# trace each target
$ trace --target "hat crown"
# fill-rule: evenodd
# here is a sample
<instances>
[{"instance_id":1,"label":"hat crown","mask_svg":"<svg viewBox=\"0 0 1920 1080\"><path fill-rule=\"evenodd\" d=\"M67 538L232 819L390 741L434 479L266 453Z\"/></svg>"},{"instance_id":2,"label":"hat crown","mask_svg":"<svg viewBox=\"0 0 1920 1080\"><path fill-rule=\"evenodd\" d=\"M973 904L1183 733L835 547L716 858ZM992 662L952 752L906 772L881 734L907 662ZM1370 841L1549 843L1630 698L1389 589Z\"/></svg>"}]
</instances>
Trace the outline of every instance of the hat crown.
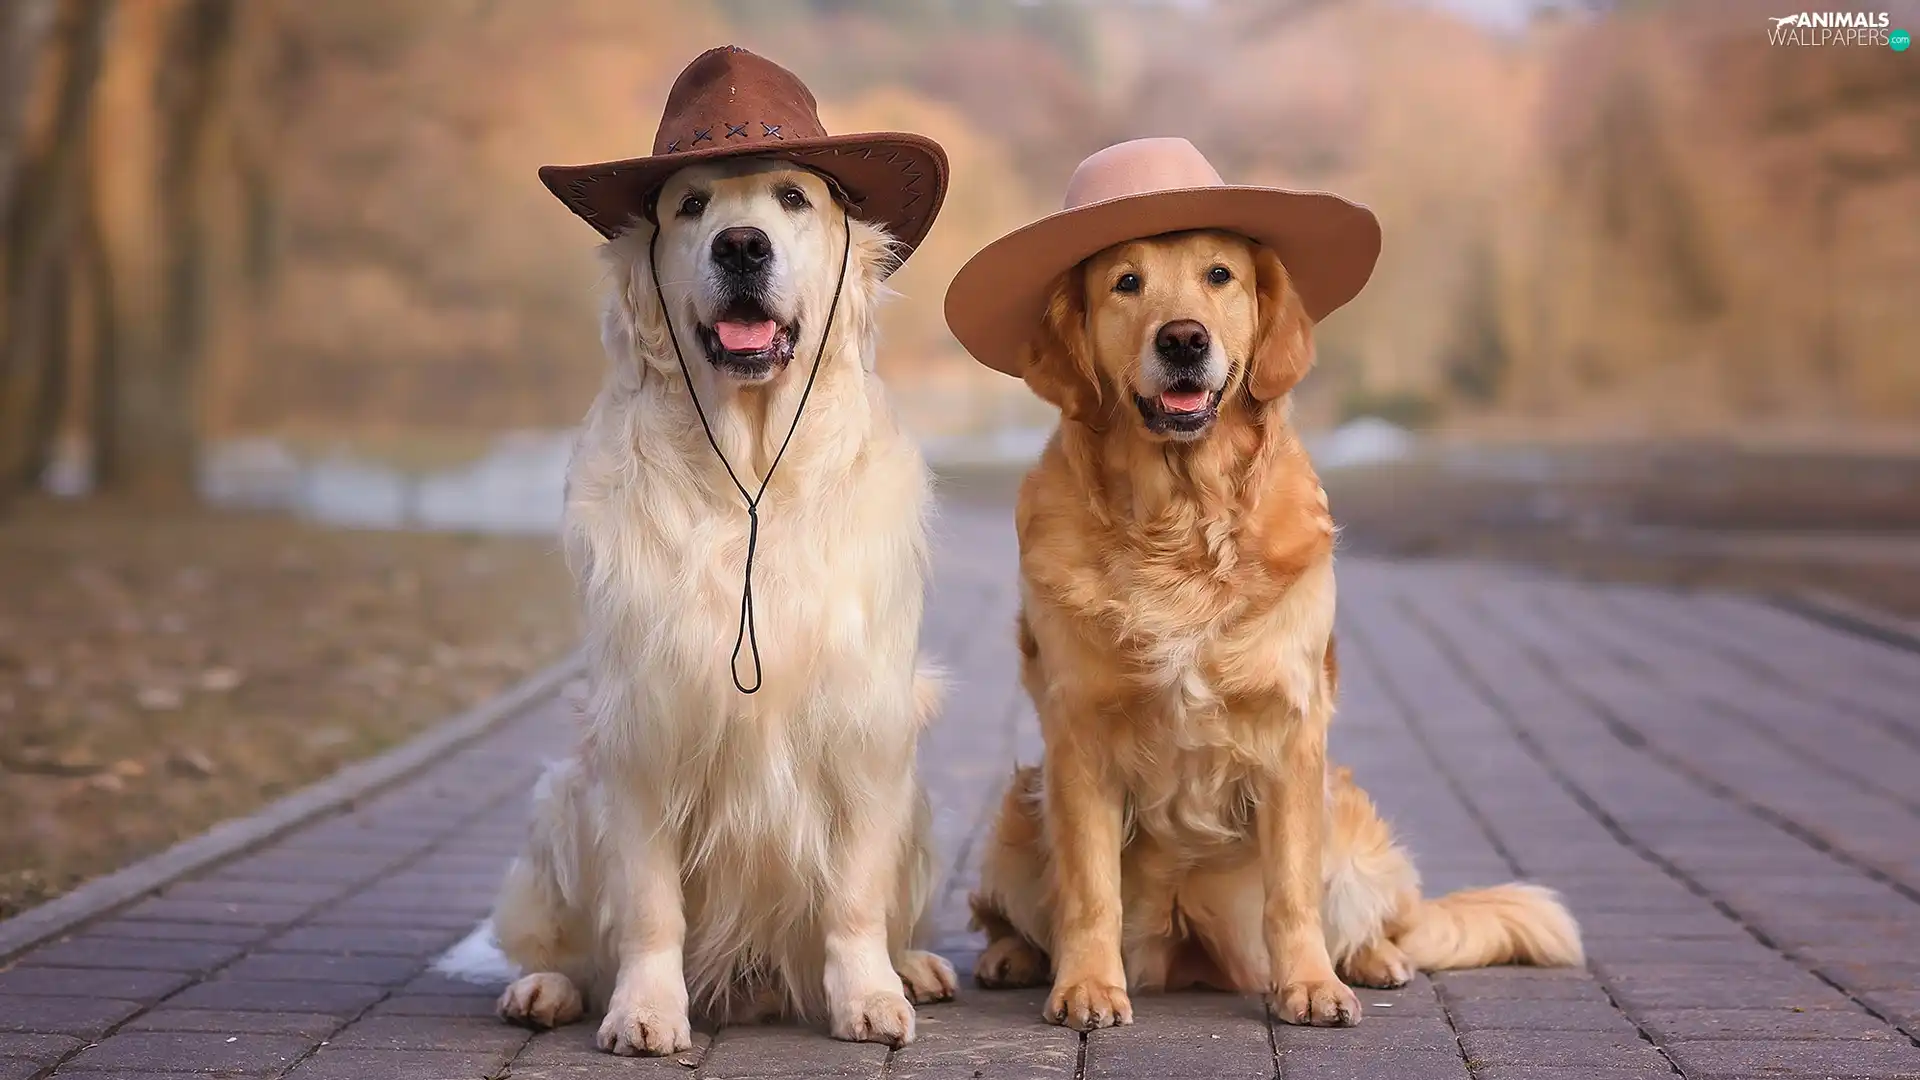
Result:
<instances>
[{"instance_id":1,"label":"hat crown","mask_svg":"<svg viewBox=\"0 0 1920 1080\"><path fill-rule=\"evenodd\" d=\"M797 76L776 63L740 47L729 45L708 50L690 63L677 78L669 94L653 146L655 156L717 147L767 144L770 151L786 140L825 137L814 96Z\"/></svg>"},{"instance_id":2,"label":"hat crown","mask_svg":"<svg viewBox=\"0 0 1920 1080\"><path fill-rule=\"evenodd\" d=\"M1063 208L1068 210L1117 198L1163 191L1223 186L1224 182L1216 170L1192 143L1182 137L1143 138L1115 144L1091 155L1076 168L1067 186Z\"/></svg>"}]
</instances>

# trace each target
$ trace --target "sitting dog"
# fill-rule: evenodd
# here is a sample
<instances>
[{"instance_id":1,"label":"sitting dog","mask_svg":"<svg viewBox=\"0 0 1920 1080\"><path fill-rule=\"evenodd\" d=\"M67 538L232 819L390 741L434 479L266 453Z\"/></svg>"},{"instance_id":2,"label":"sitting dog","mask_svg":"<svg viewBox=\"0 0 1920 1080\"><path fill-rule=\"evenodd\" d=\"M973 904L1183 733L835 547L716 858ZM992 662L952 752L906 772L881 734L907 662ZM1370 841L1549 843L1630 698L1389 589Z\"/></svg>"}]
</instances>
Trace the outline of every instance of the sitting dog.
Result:
<instances>
[{"instance_id":1,"label":"sitting dog","mask_svg":"<svg viewBox=\"0 0 1920 1080\"><path fill-rule=\"evenodd\" d=\"M924 235L939 205L946 165L937 145L914 135L824 136L804 85L771 62L731 47L703 54L676 83L651 158L542 171L549 187L609 236L612 294L602 328L611 368L586 420L568 473L564 541L583 601L591 691L575 750L539 783L529 841L500 888L490 933L521 974L500 998L502 1016L549 1027L605 1007L597 1044L617 1054L666 1054L690 1048L690 1011L722 1020L780 1015L825 1019L835 1037L903 1045L915 1036L914 1003L950 998L956 981L946 960L910 947L932 882L927 807L914 769L917 738L936 706L937 683L916 659L927 556L928 475L915 445L896 428L873 372L877 307L884 279Z\"/></svg>"},{"instance_id":2,"label":"sitting dog","mask_svg":"<svg viewBox=\"0 0 1920 1080\"><path fill-rule=\"evenodd\" d=\"M1312 324L1364 286L1380 242L1371 213L1333 196L1225 186L1190 143L1166 139L1120 144L1090 158L1075 175L1066 210L995 243L969 263L948 293L949 324L979 360L1018 375L1063 413L1058 429L1019 493L1022 680L1038 711L1046 746L1042 766L1017 770L986 851L972 910L990 939L975 972L985 987L1053 983L1045 1017L1081 1029L1132 1021L1130 993L1198 986L1265 995L1276 1015L1291 1024L1355 1024L1361 1007L1348 985L1399 986L1415 971L1515 962L1563 966L1583 960L1577 925L1547 889L1517 883L1426 900L1412 863L1346 770L1329 770L1325 747L1335 699L1333 521L1316 474L1288 422L1288 393L1312 365Z\"/></svg>"}]
</instances>

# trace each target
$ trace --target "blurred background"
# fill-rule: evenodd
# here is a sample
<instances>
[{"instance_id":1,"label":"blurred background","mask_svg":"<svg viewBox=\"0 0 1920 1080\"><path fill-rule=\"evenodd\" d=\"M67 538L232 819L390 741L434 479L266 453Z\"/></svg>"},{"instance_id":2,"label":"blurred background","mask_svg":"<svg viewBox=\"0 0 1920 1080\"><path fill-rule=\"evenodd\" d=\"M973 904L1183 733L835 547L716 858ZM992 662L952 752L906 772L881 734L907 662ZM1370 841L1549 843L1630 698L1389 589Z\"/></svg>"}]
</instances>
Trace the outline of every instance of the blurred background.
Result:
<instances>
[{"instance_id":1,"label":"blurred background","mask_svg":"<svg viewBox=\"0 0 1920 1080\"><path fill-rule=\"evenodd\" d=\"M941 221L895 283L881 364L903 416L958 492L998 497L1042 442L1052 417L1019 383L974 365L945 331L939 302L951 274L985 241L1051 210L1081 157L1121 138L1178 133L1198 143L1229 181L1330 189L1374 207L1386 248L1368 291L1320 329L1320 363L1297 402L1353 551L1529 559L1564 571L1765 590L1819 604L1834 619L1920 615L1920 354L1911 327L1920 291L1920 50L1770 42L1779 3L1487 0L544 0L0 0L0 916L372 751L556 657L572 641L572 604L551 541L569 435L600 380L594 234L538 185L535 168L644 154L672 78L700 49L731 41L773 57L813 85L829 131L911 129L945 145L954 177ZM1920 3L1877 0L1896 28L1920 29Z\"/></svg>"}]
</instances>

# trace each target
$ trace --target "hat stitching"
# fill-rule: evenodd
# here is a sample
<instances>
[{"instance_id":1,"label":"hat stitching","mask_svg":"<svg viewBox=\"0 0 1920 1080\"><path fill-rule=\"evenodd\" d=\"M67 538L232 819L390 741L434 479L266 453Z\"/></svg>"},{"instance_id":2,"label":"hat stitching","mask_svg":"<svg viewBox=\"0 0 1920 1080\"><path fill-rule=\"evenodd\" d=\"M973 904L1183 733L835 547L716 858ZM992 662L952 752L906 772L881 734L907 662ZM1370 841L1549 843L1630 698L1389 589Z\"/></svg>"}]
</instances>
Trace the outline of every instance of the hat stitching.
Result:
<instances>
[{"instance_id":1,"label":"hat stitching","mask_svg":"<svg viewBox=\"0 0 1920 1080\"><path fill-rule=\"evenodd\" d=\"M667 147L667 152L671 153L678 152L679 148L678 141L670 141Z\"/></svg>"},{"instance_id":2,"label":"hat stitching","mask_svg":"<svg viewBox=\"0 0 1920 1080\"><path fill-rule=\"evenodd\" d=\"M781 125L771 125L761 121L761 126L765 129L764 136L783 140L783 136L780 133Z\"/></svg>"},{"instance_id":3,"label":"hat stitching","mask_svg":"<svg viewBox=\"0 0 1920 1080\"><path fill-rule=\"evenodd\" d=\"M744 122L738 125L728 122L726 125L728 129L726 137L730 138L735 136L746 137L747 134L746 129L749 122Z\"/></svg>"},{"instance_id":4,"label":"hat stitching","mask_svg":"<svg viewBox=\"0 0 1920 1080\"><path fill-rule=\"evenodd\" d=\"M696 145L702 141L712 141L711 131L713 126L709 125L708 127L696 130L693 137L693 144Z\"/></svg>"}]
</instances>

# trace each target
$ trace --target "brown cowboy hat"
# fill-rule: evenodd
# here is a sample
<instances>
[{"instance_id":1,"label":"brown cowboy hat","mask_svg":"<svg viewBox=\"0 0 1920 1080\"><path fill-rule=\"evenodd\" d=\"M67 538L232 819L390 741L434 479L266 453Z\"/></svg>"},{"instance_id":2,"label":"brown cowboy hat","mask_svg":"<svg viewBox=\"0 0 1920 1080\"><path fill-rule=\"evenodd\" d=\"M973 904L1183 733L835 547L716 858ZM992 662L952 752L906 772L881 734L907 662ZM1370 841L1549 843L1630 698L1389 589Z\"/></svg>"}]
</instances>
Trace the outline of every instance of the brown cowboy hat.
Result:
<instances>
[{"instance_id":1,"label":"brown cowboy hat","mask_svg":"<svg viewBox=\"0 0 1920 1080\"><path fill-rule=\"evenodd\" d=\"M666 179L681 168L707 161L742 156L778 156L830 177L855 216L885 227L897 239L902 262L925 237L942 203L948 179L944 150L930 138L910 133L876 133L830 136L823 130L812 93L795 75L774 63L735 45L701 53L678 77L669 94L650 156L588 165L541 167L539 177L569 208L609 239L627 229L636 217L650 217L652 199Z\"/></svg>"},{"instance_id":2,"label":"brown cowboy hat","mask_svg":"<svg viewBox=\"0 0 1920 1080\"><path fill-rule=\"evenodd\" d=\"M951 332L979 362L1008 374L1021 376L1021 352L1043 315L1050 285L1059 274L1104 249L1129 240L1186 230L1219 229L1241 234L1274 250L1286 267L1310 317L1317 322L1358 294L1370 277L1380 251L1381 235L1377 220L1367 208L1331 194L1225 184L1197 148L1183 138L1150 138L1115 144L1083 160L1069 182L1062 210L995 240L966 263L947 290L944 310Z\"/></svg>"}]
</instances>

